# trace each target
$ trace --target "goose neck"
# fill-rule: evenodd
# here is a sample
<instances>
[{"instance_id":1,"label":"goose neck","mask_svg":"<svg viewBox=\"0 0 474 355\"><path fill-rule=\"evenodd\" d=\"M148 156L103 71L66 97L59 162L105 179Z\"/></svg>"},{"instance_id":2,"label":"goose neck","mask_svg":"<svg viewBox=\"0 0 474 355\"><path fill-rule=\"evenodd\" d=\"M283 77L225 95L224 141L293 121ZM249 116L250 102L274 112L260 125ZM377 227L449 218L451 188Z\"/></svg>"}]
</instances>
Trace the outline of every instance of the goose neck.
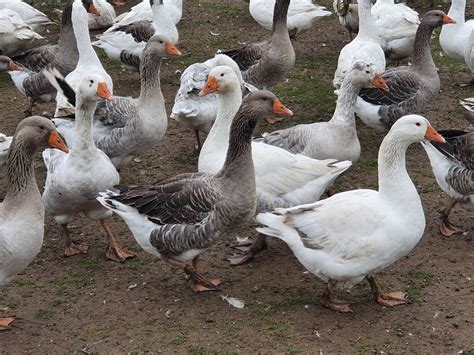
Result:
<instances>
[{"instance_id":1,"label":"goose neck","mask_svg":"<svg viewBox=\"0 0 474 355\"><path fill-rule=\"evenodd\" d=\"M379 41L379 34L375 24L375 22L371 13L371 9L372 5L370 0L360 0L358 4L359 26L359 30L358 37L364 39L371 39Z\"/></svg>"},{"instance_id":2,"label":"goose neck","mask_svg":"<svg viewBox=\"0 0 474 355\"><path fill-rule=\"evenodd\" d=\"M89 36L88 19L88 15L81 2L80 4L74 3L73 10L73 16L74 20L73 23L74 34L76 39L78 52L79 52L79 59L78 66L83 65L93 65L101 62L100 61L97 55L92 46L91 41Z\"/></svg>"},{"instance_id":3,"label":"goose neck","mask_svg":"<svg viewBox=\"0 0 474 355\"><path fill-rule=\"evenodd\" d=\"M466 0L452 0L451 6L448 12L448 16L452 18L456 21L457 24L464 24L465 20L465 16Z\"/></svg>"},{"instance_id":4,"label":"goose neck","mask_svg":"<svg viewBox=\"0 0 474 355\"><path fill-rule=\"evenodd\" d=\"M287 20L288 10L290 4L290 0L276 0L274 8L273 27L273 34L278 33L282 33L286 32L288 34L287 24Z\"/></svg>"},{"instance_id":5,"label":"goose neck","mask_svg":"<svg viewBox=\"0 0 474 355\"><path fill-rule=\"evenodd\" d=\"M155 102L159 101L157 97L161 95L160 71L162 59L160 56L154 55L146 52L146 48L140 63L140 72L141 88L139 98L138 97L139 104L144 105Z\"/></svg>"},{"instance_id":6,"label":"goose neck","mask_svg":"<svg viewBox=\"0 0 474 355\"><path fill-rule=\"evenodd\" d=\"M96 150L96 147L93 138L92 126L93 122L93 117L97 104L95 101L83 98L78 92L77 99L75 125L75 135L76 139L74 149L72 149L70 153L71 157L81 156L90 156L90 154Z\"/></svg>"},{"instance_id":7,"label":"goose neck","mask_svg":"<svg viewBox=\"0 0 474 355\"><path fill-rule=\"evenodd\" d=\"M337 100L336 107L334 114L332 118L329 122L332 124L343 125L349 125L355 127L355 123L354 108L356 104L357 98L360 91L361 87L353 84L350 75L347 75L344 80L339 91L339 95Z\"/></svg>"},{"instance_id":8,"label":"goose neck","mask_svg":"<svg viewBox=\"0 0 474 355\"><path fill-rule=\"evenodd\" d=\"M419 26L415 36L414 47L414 52L412 66L420 70L436 68L435 64L432 57L431 50L431 36L433 32L434 28L430 25L422 22Z\"/></svg>"}]
</instances>

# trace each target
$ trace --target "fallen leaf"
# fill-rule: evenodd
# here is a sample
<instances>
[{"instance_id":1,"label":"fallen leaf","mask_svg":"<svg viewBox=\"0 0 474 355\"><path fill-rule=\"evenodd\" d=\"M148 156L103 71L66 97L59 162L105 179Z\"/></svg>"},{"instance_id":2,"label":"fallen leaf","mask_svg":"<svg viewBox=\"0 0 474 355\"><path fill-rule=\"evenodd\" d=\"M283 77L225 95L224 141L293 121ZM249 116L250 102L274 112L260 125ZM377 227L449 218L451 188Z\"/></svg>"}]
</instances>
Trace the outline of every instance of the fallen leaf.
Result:
<instances>
[{"instance_id":1,"label":"fallen leaf","mask_svg":"<svg viewBox=\"0 0 474 355\"><path fill-rule=\"evenodd\" d=\"M245 304L242 300L235 298L221 295L220 297L224 300L225 300L231 305L236 308L240 309L244 308Z\"/></svg>"}]
</instances>

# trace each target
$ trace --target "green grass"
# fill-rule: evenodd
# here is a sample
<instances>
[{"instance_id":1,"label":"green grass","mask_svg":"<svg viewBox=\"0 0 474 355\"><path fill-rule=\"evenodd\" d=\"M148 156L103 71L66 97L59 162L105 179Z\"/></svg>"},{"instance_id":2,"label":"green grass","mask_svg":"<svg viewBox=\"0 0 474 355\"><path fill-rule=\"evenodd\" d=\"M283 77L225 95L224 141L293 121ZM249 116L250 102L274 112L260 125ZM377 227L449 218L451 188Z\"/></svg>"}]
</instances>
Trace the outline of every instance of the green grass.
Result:
<instances>
[{"instance_id":1,"label":"green grass","mask_svg":"<svg viewBox=\"0 0 474 355\"><path fill-rule=\"evenodd\" d=\"M45 309L39 309L35 314L35 318L42 320L48 320L52 318L53 317L53 313L51 310Z\"/></svg>"},{"instance_id":2,"label":"green grass","mask_svg":"<svg viewBox=\"0 0 474 355\"><path fill-rule=\"evenodd\" d=\"M410 300L419 303L421 299L421 291L428 286L432 284L433 280L433 276L430 272L416 271L412 271L408 273L408 278L409 280L406 287L406 291Z\"/></svg>"},{"instance_id":3,"label":"green grass","mask_svg":"<svg viewBox=\"0 0 474 355\"><path fill-rule=\"evenodd\" d=\"M56 287L56 292L59 294L68 294L68 288L74 286L76 289L80 289L95 283L95 280L91 272L82 272L78 273L74 273L70 275L57 277L50 282Z\"/></svg>"},{"instance_id":4,"label":"green grass","mask_svg":"<svg viewBox=\"0 0 474 355\"><path fill-rule=\"evenodd\" d=\"M18 279L13 280L13 283L21 287L35 287L36 285L35 281L34 280L26 279L16 278Z\"/></svg>"}]
</instances>

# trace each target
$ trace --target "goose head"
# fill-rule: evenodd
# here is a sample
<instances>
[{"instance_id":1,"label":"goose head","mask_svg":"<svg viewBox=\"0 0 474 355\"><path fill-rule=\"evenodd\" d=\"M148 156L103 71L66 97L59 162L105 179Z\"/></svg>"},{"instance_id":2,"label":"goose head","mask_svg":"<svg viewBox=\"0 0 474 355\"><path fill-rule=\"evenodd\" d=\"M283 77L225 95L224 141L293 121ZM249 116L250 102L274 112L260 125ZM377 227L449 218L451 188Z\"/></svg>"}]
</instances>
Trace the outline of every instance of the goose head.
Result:
<instances>
[{"instance_id":1,"label":"goose head","mask_svg":"<svg viewBox=\"0 0 474 355\"><path fill-rule=\"evenodd\" d=\"M387 85L383 79L380 73L378 73L375 65L371 63L367 63L363 61L355 61L352 65L349 75L346 76L354 85L362 87L376 87L382 89L380 90L388 91L389 89Z\"/></svg>"},{"instance_id":2,"label":"goose head","mask_svg":"<svg viewBox=\"0 0 474 355\"><path fill-rule=\"evenodd\" d=\"M426 12L421 21L421 24L423 24L427 25L432 28L438 27L443 25L446 24L452 24L456 23L456 21L450 17L446 15L443 11L439 10L434 10Z\"/></svg>"},{"instance_id":3,"label":"goose head","mask_svg":"<svg viewBox=\"0 0 474 355\"><path fill-rule=\"evenodd\" d=\"M21 71L23 70L20 66L13 62L9 57L0 55L0 72L13 71Z\"/></svg>"},{"instance_id":4,"label":"goose head","mask_svg":"<svg viewBox=\"0 0 474 355\"><path fill-rule=\"evenodd\" d=\"M95 15L100 16L100 13L96 6L94 5L93 0L79 0L75 0L75 2L79 3L82 1L82 4L87 12Z\"/></svg>"},{"instance_id":5,"label":"goose head","mask_svg":"<svg viewBox=\"0 0 474 355\"><path fill-rule=\"evenodd\" d=\"M92 74L85 77L81 82L78 89L78 94L84 99L97 102L103 100L112 100L113 97L106 83L102 81L100 77Z\"/></svg>"},{"instance_id":6,"label":"goose head","mask_svg":"<svg viewBox=\"0 0 474 355\"><path fill-rule=\"evenodd\" d=\"M206 83L203 88L199 94L199 96L204 96L216 92L220 94L225 94L231 92L240 91L240 83L238 78L235 72L231 67L227 66L216 66L210 70Z\"/></svg>"},{"instance_id":7,"label":"goose head","mask_svg":"<svg viewBox=\"0 0 474 355\"><path fill-rule=\"evenodd\" d=\"M144 54L145 53L155 54L160 57L180 56L183 54L175 47L174 43L165 36L161 35L153 35L148 42L144 50Z\"/></svg>"},{"instance_id":8,"label":"goose head","mask_svg":"<svg viewBox=\"0 0 474 355\"><path fill-rule=\"evenodd\" d=\"M43 149L48 147L55 148L67 153L69 152L68 148L57 131L55 126L52 121L44 117L38 116L32 116L22 120L16 129L15 133L14 140L20 140L28 147L35 151L38 149Z\"/></svg>"},{"instance_id":9,"label":"goose head","mask_svg":"<svg viewBox=\"0 0 474 355\"><path fill-rule=\"evenodd\" d=\"M258 90L251 93L245 97L243 101L242 106L246 106L249 111L251 112L251 116L257 117L262 119L266 119L267 122L271 124L280 121L285 118L281 116L292 116L293 112L284 106L276 96L272 92L264 90ZM275 117L276 114L279 117Z\"/></svg>"},{"instance_id":10,"label":"goose head","mask_svg":"<svg viewBox=\"0 0 474 355\"><path fill-rule=\"evenodd\" d=\"M445 139L432 127L427 119L422 116L418 115L408 115L402 117L394 123L391 129L389 134L397 136L398 140L406 143L407 145L418 142L422 142L426 140L433 141L441 143L445 143Z\"/></svg>"}]
</instances>

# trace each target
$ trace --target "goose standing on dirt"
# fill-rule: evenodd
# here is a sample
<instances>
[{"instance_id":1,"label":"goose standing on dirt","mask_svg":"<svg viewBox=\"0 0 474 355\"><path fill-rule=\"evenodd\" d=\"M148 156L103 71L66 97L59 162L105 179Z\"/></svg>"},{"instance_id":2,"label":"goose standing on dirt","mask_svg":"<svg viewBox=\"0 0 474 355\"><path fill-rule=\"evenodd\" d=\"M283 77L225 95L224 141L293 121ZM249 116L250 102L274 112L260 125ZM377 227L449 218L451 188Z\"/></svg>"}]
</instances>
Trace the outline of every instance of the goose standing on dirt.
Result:
<instances>
[{"instance_id":1,"label":"goose standing on dirt","mask_svg":"<svg viewBox=\"0 0 474 355\"><path fill-rule=\"evenodd\" d=\"M0 0L0 10L6 8L11 10L17 13L27 25L31 27L33 30L39 34L43 34L49 25L55 25L55 22L51 21L44 13L38 10L29 4L23 1L19 0Z\"/></svg>"},{"instance_id":2,"label":"goose standing on dirt","mask_svg":"<svg viewBox=\"0 0 474 355\"><path fill-rule=\"evenodd\" d=\"M348 31L350 36L350 40L353 41L353 33L358 33L359 29L359 22L358 7L357 0L333 0L333 7L335 12L338 17L339 21Z\"/></svg>"},{"instance_id":3,"label":"goose standing on dirt","mask_svg":"<svg viewBox=\"0 0 474 355\"><path fill-rule=\"evenodd\" d=\"M67 5L62 14L62 20L60 36L57 44L53 45L47 45L31 49L21 55L11 58L23 68L23 72L15 71L9 73L17 89L24 95L29 98L29 105L25 111L26 115L31 115L32 109L36 101L50 102L55 96L57 92L41 72L45 68L56 68L64 77L75 69L79 59L79 54L73 27L72 23L79 21L78 11L73 10L73 2ZM90 0L83 0L82 4L88 13L95 13L97 11Z\"/></svg>"},{"instance_id":4,"label":"goose standing on dirt","mask_svg":"<svg viewBox=\"0 0 474 355\"><path fill-rule=\"evenodd\" d=\"M474 19L466 21L465 18L466 0L452 0L451 6L448 12L448 16L456 22L450 26L443 26L439 37L441 48L446 55L461 62L465 62L465 48L469 41L469 37L473 29L474 31Z\"/></svg>"},{"instance_id":5,"label":"goose standing on dirt","mask_svg":"<svg viewBox=\"0 0 474 355\"><path fill-rule=\"evenodd\" d=\"M444 143L444 139L432 127L424 117L416 115L410 115L402 118L394 124L382 142L378 157L379 191L361 189L339 193L327 199L310 204L284 209L278 209L273 213L259 214L256 220L267 227L256 229L261 233L281 239L287 244L306 269L326 282L327 287L321 298L322 305L338 312L352 312L350 305L334 302L333 291L337 288L347 289L366 278L370 284L374 300L381 305L388 307L409 303L404 292L390 292L382 293L375 281L373 274L389 266L411 252L421 238L425 229L425 216L419 195L406 170L405 157L408 145L427 139Z\"/></svg>"},{"instance_id":6,"label":"goose standing on dirt","mask_svg":"<svg viewBox=\"0 0 474 355\"><path fill-rule=\"evenodd\" d=\"M382 132L388 130L397 119L405 115L419 112L438 94L440 87L440 81L437 68L432 57L430 45L431 36L435 28L447 24L454 23L454 20L447 16L442 10L432 10L425 14L418 28L415 40L415 50L411 66L394 67L385 71L382 76L389 88L388 92L375 89L362 89L358 98L356 108L356 113L366 125Z\"/></svg>"},{"instance_id":7,"label":"goose standing on dirt","mask_svg":"<svg viewBox=\"0 0 474 355\"><path fill-rule=\"evenodd\" d=\"M24 119L18 126L9 151L7 165L7 191L4 199L0 206L0 286L4 286L27 267L40 251L43 242L44 230L44 208L36 181L34 169L34 158L36 151L48 147L59 149L67 153L68 149L60 137L51 121L43 117L35 116ZM0 330L8 329L8 325L13 321L14 317L0 318Z\"/></svg>"},{"instance_id":8,"label":"goose standing on dirt","mask_svg":"<svg viewBox=\"0 0 474 355\"><path fill-rule=\"evenodd\" d=\"M8 8L0 9L0 53L2 54L11 56L20 53L30 47L35 40L38 40L43 38L40 34L36 33L30 26L25 23L18 13Z\"/></svg>"},{"instance_id":9,"label":"goose standing on dirt","mask_svg":"<svg viewBox=\"0 0 474 355\"><path fill-rule=\"evenodd\" d=\"M88 15L83 6L81 0L74 0L73 7L73 13L75 21L73 21L73 28L79 54L79 59L74 70L65 77L67 83L75 90L80 84L85 75L93 74L101 77L101 81L105 82L110 91L113 92L113 82L110 76L104 68L97 54L92 46L89 35L88 22ZM74 113L74 109L68 102L66 97L59 91L56 97L56 106L55 117L67 116Z\"/></svg>"},{"instance_id":10,"label":"goose standing on dirt","mask_svg":"<svg viewBox=\"0 0 474 355\"><path fill-rule=\"evenodd\" d=\"M176 27L167 11L167 9L162 0L150 0L151 6L153 13L153 21L144 20L125 25L120 25L116 24L101 35L98 40L93 43L97 47L104 49L110 59L121 61L128 70L138 70L142 53L147 42L153 35L161 35L167 37L172 43L177 44L179 40L179 35Z\"/></svg>"},{"instance_id":11,"label":"goose standing on dirt","mask_svg":"<svg viewBox=\"0 0 474 355\"><path fill-rule=\"evenodd\" d=\"M441 189L450 197L450 201L448 205L441 213L441 223L440 230L441 234L448 237L465 231L452 225L449 221L449 214L454 205L459 202L473 209L474 205L474 130L444 130L439 132L446 139L446 143L432 142L433 143L425 142L423 146L428 155L436 180Z\"/></svg>"},{"instance_id":12,"label":"goose standing on dirt","mask_svg":"<svg viewBox=\"0 0 474 355\"><path fill-rule=\"evenodd\" d=\"M361 88L374 86L386 91L387 86L373 64L369 64L362 61L358 61L353 64L351 69L346 75L340 89L335 111L332 118L326 122L318 122L310 124L301 124L282 130L278 130L268 134L264 134L263 142L286 150L292 153L304 155L314 159L326 159L349 160L354 164L359 160L361 149L357 134L354 110L357 98Z\"/></svg>"},{"instance_id":13,"label":"goose standing on dirt","mask_svg":"<svg viewBox=\"0 0 474 355\"><path fill-rule=\"evenodd\" d=\"M107 28L111 26L114 22L116 15L115 11L112 5L105 0L93 0L94 7L97 9L97 14L89 13L88 18L88 24L89 30L94 30Z\"/></svg>"},{"instance_id":14,"label":"goose standing on dirt","mask_svg":"<svg viewBox=\"0 0 474 355\"><path fill-rule=\"evenodd\" d=\"M300 34L310 29L317 21L323 17L331 15L331 12L325 10L325 7L314 4L312 0L292 0L289 6L287 20L287 27L291 38L295 38ZM273 24L273 11L276 0L250 0L249 5L249 11L253 19L261 26L268 30L272 30Z\"/></svg>"},{"instance_id":15,"label":"goose standing on dirt","mask_svg":"<svg viewBox=\"0 0 474 355\"><path fill-rule=\"evenodd\" d=\"M290 0L276 0L274 9L273 26L272 36L270 40L258 43L252 43L235 50L222 52L231 57L240 67L244 81L260 89L270 90L277 84L283 80L293 68L295 61L295 54L293 46L290 39L287 27L287 17Z\"/></svg>"},{"instance_id":16,"label":"goose standing on dirt","mask_svg":"<svg viewBox=\"0 0 474 355\"><path fill-rule=\"evenodd\" d=\"M216 54L214 57L202 63L195 63L186 68L182 74L180 80L180 87L175 97L175 100L170 117L177 121L185 127L193 130L195 134L197 143L196 149L201 151L202 145L199 133L202 132L208 134L216 117L219 103L218 95L214 94L207 95L202 97L198 95L205 85L210 70L216 66L225 65L233 68L239 79L244 94L250 86L243 81L238 65L228 56L224 54Z\"/></svg>"},{"instance_id":17,"label":"goose standing on dirt","mask_svg":"<svg viewBox=\"0 0 474 355\"><path fill-rule=\"evenodd\" d=\"M141 2L131 8L130 11L123 13L116 17L114 27L119 27L135 23L142 20L153 21L153 12L150 6L150 0L143 0ZM181 19L182 13L183 0L164 0L163 3L166 8L167 12L171 18L174 24L177 25Z\"/></svg>"},{"instance_id":18,"label":"goose standing on dirt","mask_svg":"<svg viewBox=\"0 0 474 355\"><path fill-rule=\"evenodd\" d=\"M106 257L111 260L121 262L135 255L118 244L110 229L106 223L106 219L113 215L110 211L102 207L95 199L100 191L103 191L119 183L120 177L109 158L95 146L92 133L93 117L97 102L102 99L109 100L113 97L99 75L91 74L84 76L77 91L76 120L74 128L75 139L74 144L69 154L65 154L52 150L44 150L43 157L47 171L43 201L47 213L53 216L55 220L62 228L66 237L64 255L69 256L87 252L89 245L81 244L75 244L72 240L67 226L77 214L83 212L90 220L99 220L109 241ZM55 87L61 86L55 76L59 74L45 70L45 74Z\"/></svg>"},{"instance_id":19,"label":"goose standing on dirt","mask_svg":"<svg viewBox=\"0 0 474 355\"><path fill-rule=\"evenodd\" d=\"M382 47L387 57L398 61L412 56L414 49L414 43L417 29L420 22L418 13L403 3L397 3L393 0L377 0L372 8L371 12L380 35Z\"/></svg>"},{"instance_id":20,"label":"goose standing on dirt","mask_svg":"<svg viewBox=\"0 0 474 355\"><path fill-rule=\"evenodd\" d=\"M262 120L273 114L285 114L289 112L279 101L274 94L267 91L257 91L247 96L232 123L228 148L224 165L216 174L194 173L179 175L157 186L147 187L133 187L117 186L118 193L110 191L103 193L99 200L102 204L122 217L129 227L137 241L144 250L162 258L171 265L180 268L189 275L193 283L192 287L196 291L215 290L220 283L218 279L208 279L197 271L197 263L200 253L228 234L234 232L236 228L248 223L255 216L256 198L255 173L252 158L252 133L258 120Z\"/></svg>"},{"instance_id":21,"label":"goose standing on dirt","mask_svg":"<svg viewBox=\"0 0 474 355\"><path fill-rule=\"evenodd\" d=\"M377 71L384 72L386 63L384 51L381 46L381 42L377 27L375 26L375 22L371 14L371 0L359 0L358 8L359 10L359 32L355 38L342 49L339 55L337 68L334 75L333 84L335 88L339 88L343 81L345 75L351 68L354 61L362 60L367 63L373 63L376 67Z\"/></svg>"},{"instance_id":22,"label":"goose standing on dirt","mask_svg":"<svg viewBox=\"0 0 474 355\"><path fill-rule=\"evenodd\" d=\"M341 173L348 169L352 164L348 161L339 162L335 159L321 160L315 160L299 154L293 154L283 149L256 141L252 141L252 157L255 167L258 206L256 211L268 211L278 207L288 207L296 204L307 203L316 201ZM229 134L231 123L242 101L242 97L239 81L235 73L229 66L218 66L211 70L207 82L200 95L216 93L219 95L219 106L216 119L199 155L198 170L202 172L214 174L222 168L225 160L225 152L228 148ZM237 246L237 249L246 252L243 256L230 257L231 264L236 265L244 263L258 253L265 245L265 238L261 236L248 248L249 243L244 242ZM274 123L275 119L269 119L269 123Z\"/></svg>"},{"instance_id":23,"label":"goose standing on dirt","mask_svg":"<svg viewBox=\"0 0 474 355\"><path fill-rule=\"evenodd\" d=\"M164 100L161 90L160 79L160 69L163 56L181 56L180 52L169 40L162 36L153 36L146 45L140 65L141 87L139 98L125 97L115 97L111 100L99 102L94 115L94 122L93 137L98 148L107 154L117 168L124 166L136 155L151 149L161 141L167 129L167 117ZM54 122L63 136L71 147L75 146L74 120L66 118L54 118ZM67 95L68 103L75 106L74 90L70 88L68 84L58 78L61 84L59 89L62 93Z\"/></svg>"}]
</instances>

